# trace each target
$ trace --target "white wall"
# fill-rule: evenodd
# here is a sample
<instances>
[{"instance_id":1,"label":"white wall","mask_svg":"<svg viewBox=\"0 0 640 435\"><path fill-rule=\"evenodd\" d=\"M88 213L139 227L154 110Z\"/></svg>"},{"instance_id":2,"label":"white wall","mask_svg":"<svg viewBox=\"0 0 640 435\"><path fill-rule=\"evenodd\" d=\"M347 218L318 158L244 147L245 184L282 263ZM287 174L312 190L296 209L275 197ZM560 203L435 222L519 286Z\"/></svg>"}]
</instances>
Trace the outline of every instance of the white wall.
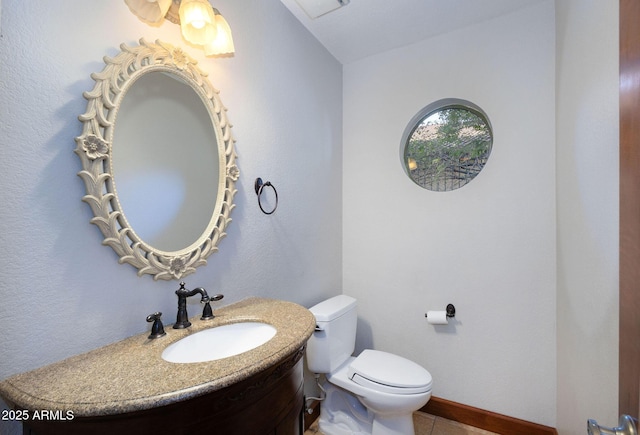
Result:
<instances>
[{"instance_id":1,"label":"white wall","mask_svg":"<svg viewBox=\"0 0 640 435\"><path fill-rule=\"evenodd\" d=\"M556 419L556 316L555 75L554 2L548 1L508 15L344 66L343 291L359 299L360 319L358 348L371 346L409 357L425 366L434 377L434 396L552 426ZM451 193L431 192L414 184L404 173L399 156L400 138L409 120L425 105L446 97L464 98L482 107L494 126L494 148L485 169L470 184ZM444 309L448 302L457 306L456 322L444 328L428 325L423 314L429 309Z\"/></svg>"},{"instance_id":2,"label":"white wall","mask_svg":"<svg viewBox=\"0 0 640 435\"><path fill-rule=\"evenodd\" d=\"M73 150L82 126L76 117L87 108L81 93L94 87L89 74L103 69L103 55L116 56L120 42L134 44L141 36L151 41L159 38L181 46L200 62L215 87L219 88L236 136L241 174L229 234L220 244L220 252L210 257L209 264L186 278L187 285L225 294L224 304L252 295L281 298L309 306L341 291L342 67L304 28L279 1L254 0L216 0L216 7L225 14L233 30L237 53L233 58L205 59L201 52L182 43L178 27L168 22L158 28L147 26L131 14L122 0L65 0L64 7L47 7L39 0L3 0L0 46L0 193L2 200L0 242L0 379L148 330L145 315L162 310L166 322L173 323L177 311L176 282L154 282L149 276L139 277L131 266L118 264L112 249L101 245L102 238L98 228L90 224L91 211L81 200L85 188L76 173L82 168ZM256 176L273 182L281 196L278 210L269 217L259 211L253 186ZM17 426L0 422L0 434L18 430ZM189 305L190 314L196 314L201 305L196 301Z\"/></svg>"},{"instance_id":3,"label":"white wall","mask_svg":"<svg viewBox=\"0 0 640 435\"><path fill-rule=\"evenodd\" d=\"M615 1L583 0L557 0L556 4L557 58L557 130L558 278L557 291L558 353L558 412L557 427L560 434L585 434L586 419L595 418L603 425L614 426L618 420L618 311L619 181L618 36L619 3Z\"/></svg>"}]
</instances>

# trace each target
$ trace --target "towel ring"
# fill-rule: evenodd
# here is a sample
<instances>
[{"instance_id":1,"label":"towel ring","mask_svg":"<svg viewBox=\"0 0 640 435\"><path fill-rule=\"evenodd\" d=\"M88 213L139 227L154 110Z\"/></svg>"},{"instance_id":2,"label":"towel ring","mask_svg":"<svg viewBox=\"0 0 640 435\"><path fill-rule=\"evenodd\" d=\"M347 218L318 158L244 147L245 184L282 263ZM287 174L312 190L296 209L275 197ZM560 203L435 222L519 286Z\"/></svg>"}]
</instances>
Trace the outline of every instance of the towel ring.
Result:
<instances>
[{"instance_id":1,"label":"towel ring","mask_svg":"<svg viewBox=\"0 0 640 435\"><path fill-rule=\"evenodd\" d=\"M254 186L256 193L258 197L258 204L261 211L265 214L269 215L275 212L277 208L278 204L278 194L276 189L270 181L264 182L264 184L262 179L258 177L255 181ZM274 206L272 210L268 212L264 210L264 209L261 203L261 197L263 190L266 185L272 188L275 194L276 201Z\"/></svg>"}]
</instances>

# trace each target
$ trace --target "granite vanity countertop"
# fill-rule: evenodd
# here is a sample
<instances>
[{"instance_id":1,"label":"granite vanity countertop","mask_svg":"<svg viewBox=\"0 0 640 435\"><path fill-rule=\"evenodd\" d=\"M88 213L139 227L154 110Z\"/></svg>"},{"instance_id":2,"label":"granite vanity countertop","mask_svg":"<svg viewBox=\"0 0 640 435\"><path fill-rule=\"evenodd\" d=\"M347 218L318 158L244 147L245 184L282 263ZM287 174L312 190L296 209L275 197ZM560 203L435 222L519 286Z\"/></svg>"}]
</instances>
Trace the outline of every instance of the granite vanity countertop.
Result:
<instances>
[{"instance_id":1,"label":"granite vanity countertop","mask_svg":"<svg viewBox=\"0 0 640 435\"><path fill-rule=\"evenodd\" d=\"M0 382L0 395L10 404L29 410L72 411L75 417L109 415L149 409L185 400L218 390L247 378L266 369L301 348L315 329L315 318L308 309L291 302L261 298L249 298L214 310L215 318L207 321L200 320L198 315L190 319L192 326L185 329L172 329L171 325L165 325L166 336L156 339L148 339L148 332L28 372L15 375ZM265 344L242 354L214 361L183 364L170 363L162 359L161 354L168 345L184 337L204 329L244 321L267 322L277 329L276 335Z\"/></svg>"}]
</instances>

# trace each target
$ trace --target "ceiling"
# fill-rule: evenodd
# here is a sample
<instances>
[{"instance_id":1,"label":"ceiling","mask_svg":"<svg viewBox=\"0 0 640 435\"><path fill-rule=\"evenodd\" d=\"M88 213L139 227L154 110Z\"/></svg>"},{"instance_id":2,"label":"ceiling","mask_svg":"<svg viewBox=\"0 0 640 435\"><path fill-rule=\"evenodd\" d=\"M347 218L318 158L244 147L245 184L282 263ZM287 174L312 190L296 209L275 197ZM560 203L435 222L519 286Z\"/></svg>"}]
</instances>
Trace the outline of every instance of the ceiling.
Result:
<instances>
[{"instance_id":1,"label":"ceiling","mask_svg":"<svg viewBox=\"0 0 640 435\"><path fill-rule=\"evenodd\" d=\"M280 0L298 19L329 51L336 59L345 64L379 53L426 39L430 37L494 18L548 0L352 0L345 6L314 19L310 18L295 0Z\"/></svg>"}]
</instances>

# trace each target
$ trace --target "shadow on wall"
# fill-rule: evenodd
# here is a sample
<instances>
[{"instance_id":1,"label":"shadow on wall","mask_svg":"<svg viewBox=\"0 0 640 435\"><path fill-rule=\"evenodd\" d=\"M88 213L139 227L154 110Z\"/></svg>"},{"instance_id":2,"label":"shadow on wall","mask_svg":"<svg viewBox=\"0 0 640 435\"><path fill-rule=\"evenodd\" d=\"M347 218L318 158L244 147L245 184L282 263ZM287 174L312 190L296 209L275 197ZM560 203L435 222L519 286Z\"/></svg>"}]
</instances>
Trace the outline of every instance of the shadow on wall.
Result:
<instances>
[{"instance_id":1,"label":"shadow on wall","mask_svg":"<svg viewBox=\"0 0 640 435\"><path fill-rule=\"evenodd\" d=\"M372 330L371 325L366 321L359 317L358 316L356 343L355 356L361 352L365 349L374 349Z\"/></svg>"}]
</instances>

